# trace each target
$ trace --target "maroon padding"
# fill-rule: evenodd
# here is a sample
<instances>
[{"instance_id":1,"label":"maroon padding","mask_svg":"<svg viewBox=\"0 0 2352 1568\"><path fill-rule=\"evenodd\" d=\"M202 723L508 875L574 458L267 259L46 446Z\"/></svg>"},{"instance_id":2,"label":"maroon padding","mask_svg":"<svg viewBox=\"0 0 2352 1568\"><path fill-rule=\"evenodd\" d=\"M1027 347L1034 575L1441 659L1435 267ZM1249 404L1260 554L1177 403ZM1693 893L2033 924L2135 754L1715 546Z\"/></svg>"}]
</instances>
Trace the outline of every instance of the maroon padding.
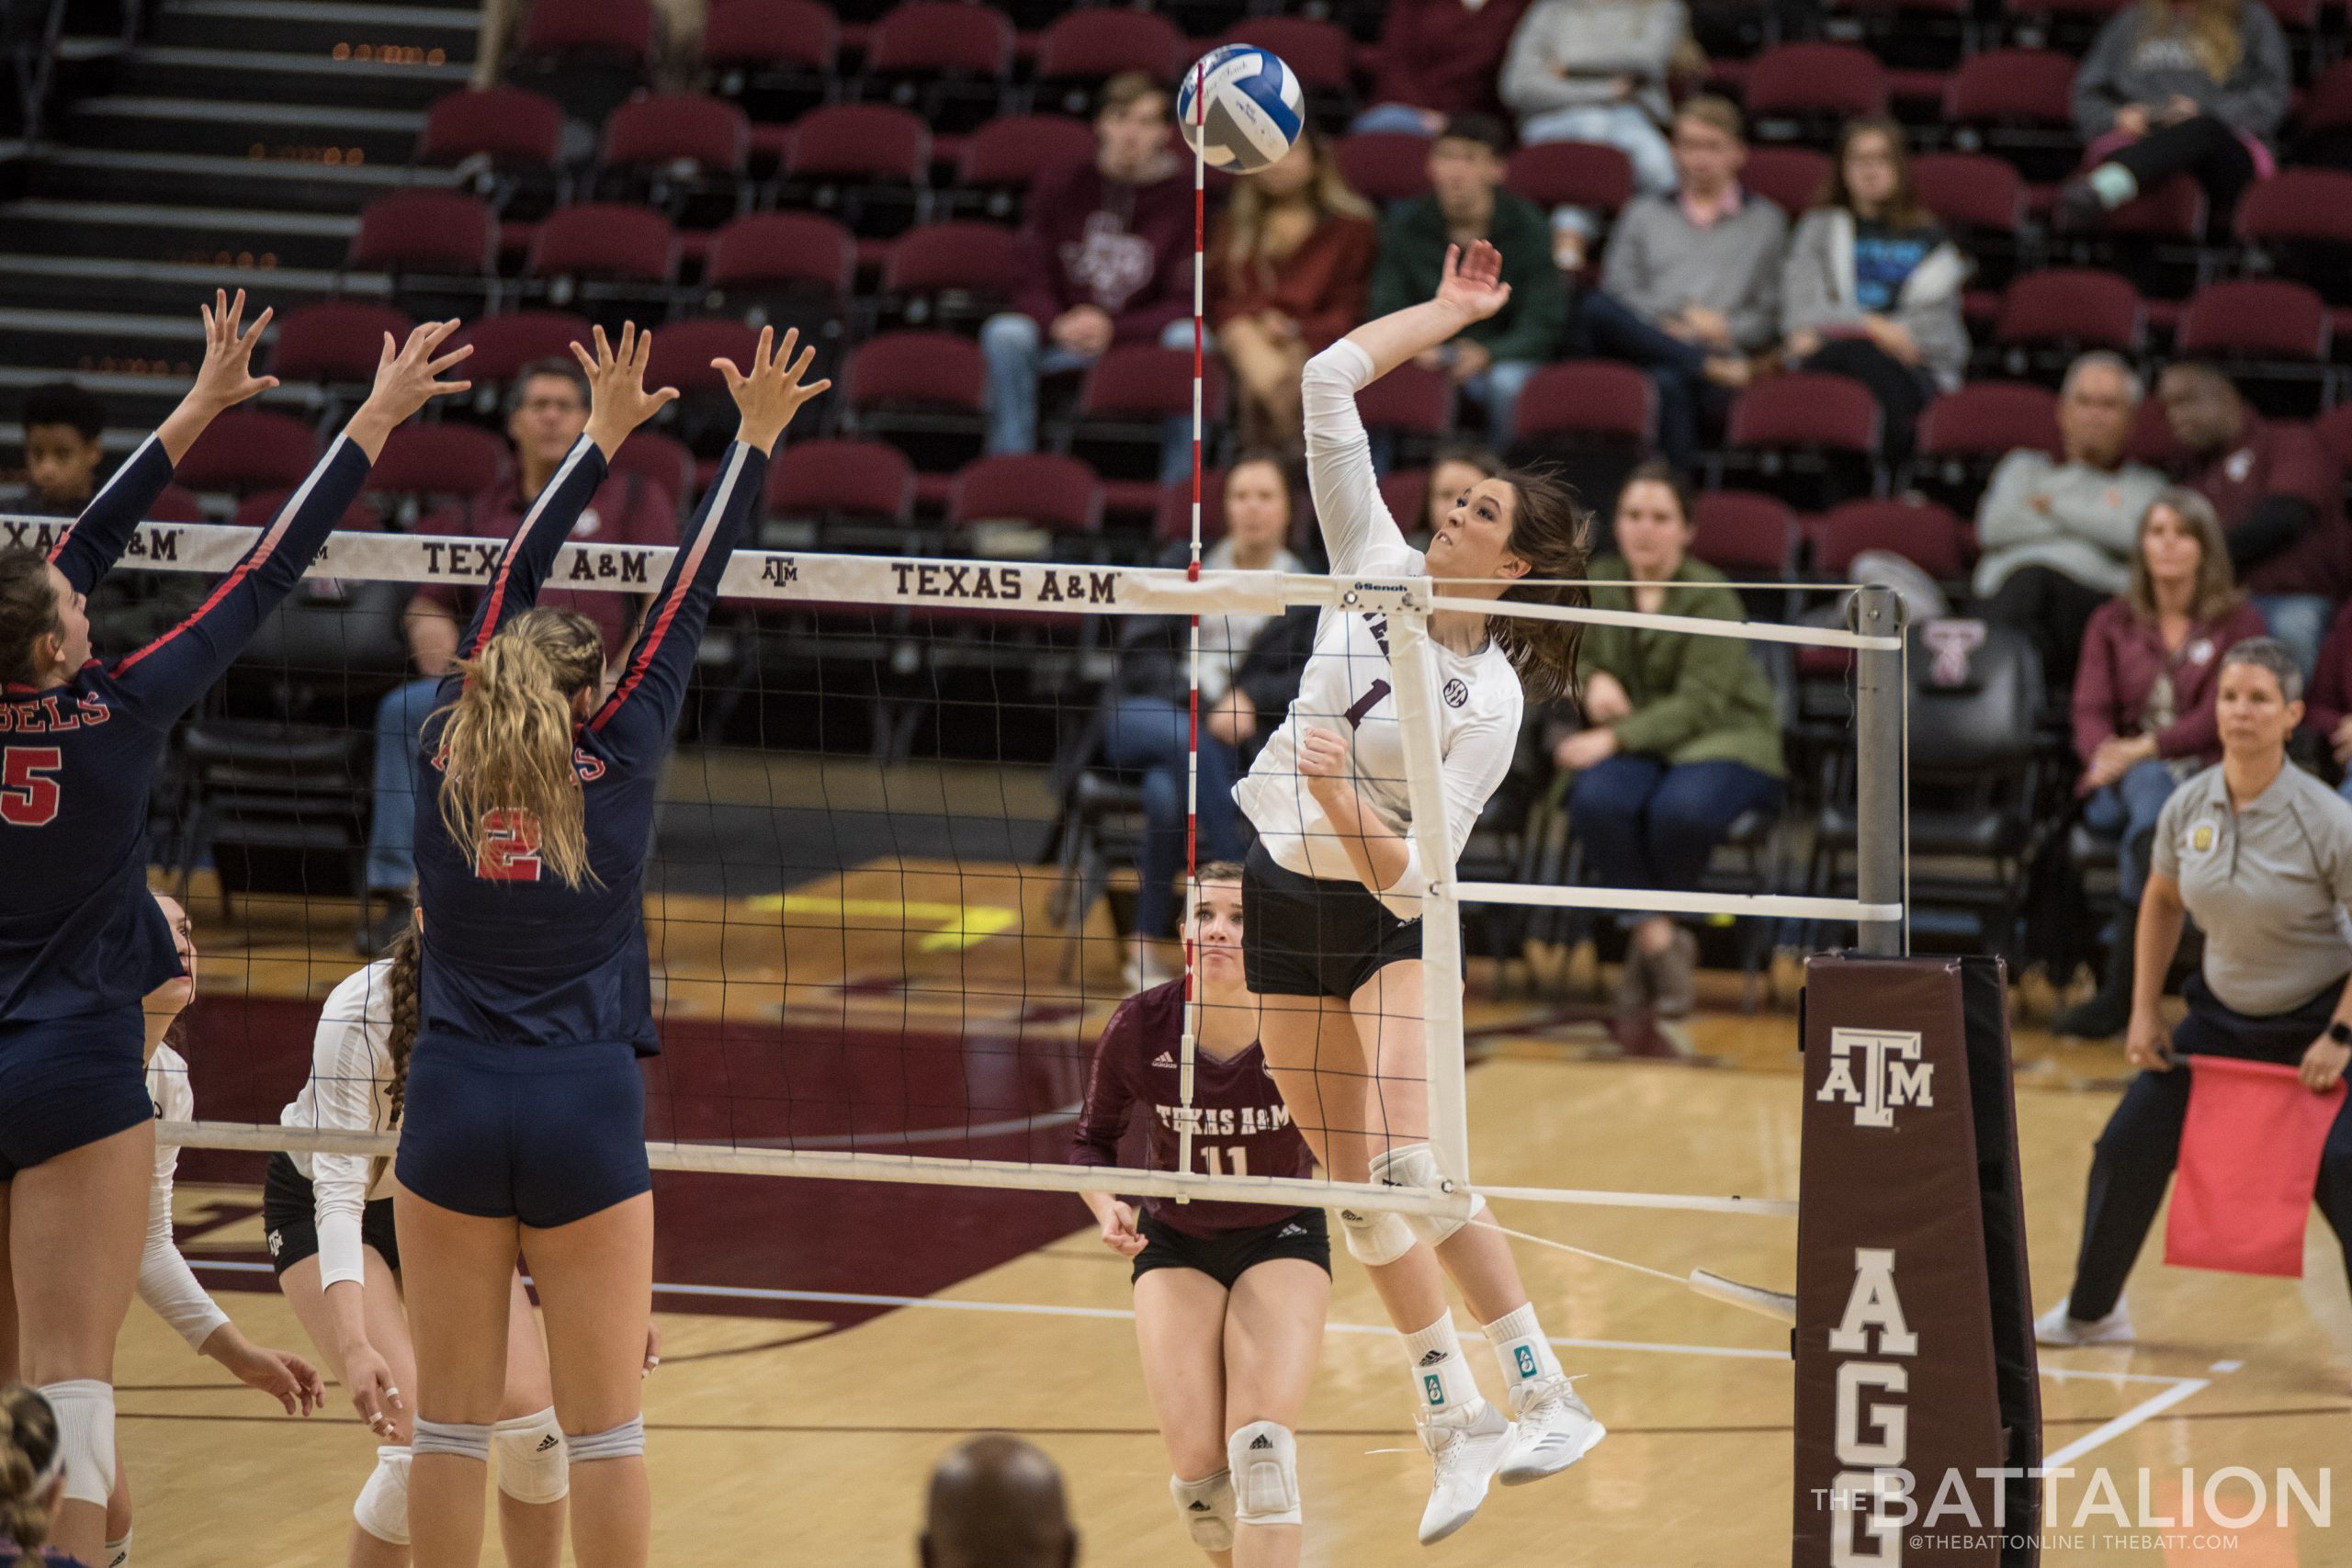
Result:
<instances>
[{"instance_id":1,"label":"maroon padding","mask_svg":"<svg viewBox=\"0 0 2352 1568\"><path fill-rule=\"evenodd\" d=\"M843 399L851 407L923 406L978 413L982 408L986 375L985 361L976 342L950 332L909 332L878 333L852 355L843 379Z\"/></svg>"},{"instance_id":2,"label":"maroon padding","mask_svg":"<svg viewBox=\"0 0 2352 1568\"><path fill-rule=\"evenodd\" d=\"M467 90L446 96L430 106L415 155L422 164L445 166L478 154L516 164L552 165L559 157L562 116L559 104L542 95L510 85L481 90Z\"/></svg>"},{"instance_id":3,"label":"maroon padding","mask_svg":"<svg viewBox=\"0 0 2352 1568\"><path fill-rule=\"evenodd\" d=\"M1801 373L1769 378L1745 389L1735 402L1729 423L1729 445L1737 447L1806 446L1869 454L1876 449L1880 418L1879 405L1863 384L1839 376Z\"/></svg>"},{"instance_id":4,"label":"maroon padding","mask_svg":"<svg viewBox=\"0 0 2352 1568\"><path fill-rule=\"evenodd\" d=\"M1849 44L1808 41L1782 44L1765 51L1751 60L1743 89L1746 110L1751 118L1778 114L1823 112L1848 115L1883 115L1886 111L1888 90L1885 68L1869 51Z\"/></svg>"},{"instance_id":5,"label":"maroon padding","mask_svg":"<svg viewBox=\"0 0 2352 1568\"><path fill-rule=\"evenodd\" d=\"M190 491L252 491L299 486L319 458L319 444L311 425L289 414L260 410L237 410L220 415L198 438L175 468L175 481Z\"/></svg>"},{"instance_id":6,"label":"maroon padding","mask_svg":"<svg viewBox=\"0 0 2352 1568\"><path fill-rule=\"evenodd\" d=\"M2047 388L2029 383L1973 382L1937 398L1925 411L1917 428L1917 449L1922 457L1980 456L2026 448L2056 455L2060 448L2056 395Z\"/></svg>"},{"instance_id":7,"label":"maroon padding","mask_svg":"<svg viewBox=\"0 0 2352 1568\"><path fill-rule=\"evenodd\" d=\"M405 313L384 305L347 300L332 300L298 308L278 319L270 359L271 372L286 381L371 382L380 360L385 334L389 333L395 345L404 343L414 323Z\"/></svg>"},{"instance_id":8,"label":"maroon padding","mask_svg":"<svg viewBox=\"0 0 2352 1568\"><path fill-rule=\"evenodd\" d=\"M525 275L537 277L575 276L652 282L669 282L676 268L678 247L673 227L663 214L635 205L617 203L585 203L558 209L538 226L526 265Z\"/></svg>"},{"instance_id":9,"label":"maroon padding","mask_svg":"<svg viewBox=\"0 0 2352 1568\"><path fill-rule=\"evenodd\" d=\"M363 210L348 260L354 270L435 269L469 275L487 275L492 269L497 225L490 205L474 196L452 190L401 190L376 200Z\"/></svg>"},{"instance_id":10,"label":"maroon padding","mask_svg":"<svg viewBox=\"0 0 2352 1568\"><path fill-rule=\"evenodd\" d=\"M949 507L950 523L959 527L990 520L1012 520L1064 534L1091 534L1100 530L1102 514L1101 485L1091 468L1077 459L1058 454L987 456L967 465L956 474Z\"/></svg>"},{"instance_id":11,"label":"maroon padding","mask_svg":"<svg viewBox=\"0 0 2352 1568\"><path fill-rule=\"evenodd\" d=\"M741 172L749 153L749 121L741 107L725 100L695 94L652 95L622 105L613 112L605 126L603 162L609 166L651 165L687 161L715 170Z\"/></svg>"}]
</instances>

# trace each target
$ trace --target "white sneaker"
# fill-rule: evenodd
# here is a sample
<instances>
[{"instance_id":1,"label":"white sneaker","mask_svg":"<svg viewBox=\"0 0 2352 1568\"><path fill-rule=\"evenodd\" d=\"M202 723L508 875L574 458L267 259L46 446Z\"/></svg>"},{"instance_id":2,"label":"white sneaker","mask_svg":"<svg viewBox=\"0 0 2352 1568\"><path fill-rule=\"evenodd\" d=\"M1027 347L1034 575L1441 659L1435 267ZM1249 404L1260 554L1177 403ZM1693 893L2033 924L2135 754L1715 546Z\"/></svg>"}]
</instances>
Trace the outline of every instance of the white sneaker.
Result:
<instances>
[{"instance_id":1,"label":"white sneaker","mask_svg":"<svg viewBox=\"0 0 2352 1568\"><path fill-rule=\"evenodd\" d=\"M2133 1329L2125 1305L2120 1301L2113 1312L2094 1323L2078 1320L2068 1315L2068 1302L2062 1301L2034 1322L2036 1342L2045 1346L2072 1347L2133 1344Z\"/></svg>"},{"instance_id":2,"label":"white sneaker","mask_svg":"<svg viewBox=\"0 0 2352 1568\"><path fill-rule=\"evenodd\" d=\"M1564 1374L1516 1385L1510 1394L1517 1416L1515 1441L1498 1475L1504 1485L1521 1484L1558 1473L1589 1453L1606 1435L1606 1430L1573 1390L1571 1380Z\"/></svg>"},{"instance_id":3,"label":"white sneaker","mask_svg":"<svg viewBox=\"0 0 2352 1568\"><path fill-rule=\"evenodd\" d=\"M1434 1461L1431 1492L1418 1531L1420 1543L1427 1546L1446 1539L1470 1521L1484 1500L1495 1471L1511 1449L1517 1427L1488 1402L1481 1401L1434 1416L1416 1416L1422 1440Z\"/></svg>"}]
</instances>

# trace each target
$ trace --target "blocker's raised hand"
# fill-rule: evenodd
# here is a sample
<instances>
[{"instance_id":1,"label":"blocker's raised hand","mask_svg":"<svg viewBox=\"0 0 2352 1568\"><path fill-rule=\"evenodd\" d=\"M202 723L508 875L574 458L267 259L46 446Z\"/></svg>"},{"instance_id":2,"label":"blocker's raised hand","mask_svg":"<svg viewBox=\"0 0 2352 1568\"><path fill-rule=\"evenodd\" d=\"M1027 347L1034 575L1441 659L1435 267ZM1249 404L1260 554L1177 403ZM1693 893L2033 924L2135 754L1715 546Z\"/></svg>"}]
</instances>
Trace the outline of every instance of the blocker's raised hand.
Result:
<instances>
[{"instance_id":1,"label":"blocker's raised hand","mask_svg":"<svg viewBox=\"0 0 2352 1568\"><path fill-rule=\"evenodd\" d=\"M276 377L252 375L250 360L275 312L266 308L248 328L241 324L247 296L241 288L232 300L223 290L217 290L214 302L199 308L205 329L206 351L188 397L215 412L224 410L281 384Z\"/></svg>"},{"instance_id":2,"label":"blocker's raised hand","mask_svg":"<svg viewBox=\"0 0 2352 1568\"><path fill-rule=\"evenodd\" d=\"M473 353L469 344L442 355L437 350L459 327L458 320L425 322L412 330L405 344L396 347L390 333L386 333L373 389L347 430L373 462L390 430L418 412L434 398L469 390L471 381L443 381L438 377Z\"/></svg>"},{"instance_id":3,"label":"blocker's raised hand","mask_svg":"<svg viewBox=\"0 0 2352 1568\"><path fill-rule=\"evenodd\" d=\"M1500 254L1490 243L1481 240L1475 242L1465 254L1459 246L1449 245L1435 299L1461 310L1473 321L1484 320L1496 314L1510 301L1511 288L1500 280Z\"/></svg>"},{"instance_id":4,"label":"blocker's raised hand","mask_svg":"<svg viewBox=\"0 0 2352 1568\"><path fill-rule=\"evenodd\" d=\"M788 330L772 355L774 328L763 328L748 372L724 357L712 360L712 366L722 373L741 414L740 440L767 454L804 403L831 388L831 380L804 381L814 359L813 348L802 350L796 361L792 354L798 341L797 330Z\"/></svg>"},{"instance_id":5,"label":"blocker's raised hand","mask_svg":"<svg viewBox=\"0 0 2352 1568\"><path fill-rule=\"evenodd\" d=\"M617 351L610 344L601 325L594 329L594 355L576 341L569 346L589 378L593 408L585 431L609 459L628 434L681 394L674 389L664 387L649 391L642 386L652 343L651 331L639 334L632 321L626 321Z\"/></svg>"}]
</instances>

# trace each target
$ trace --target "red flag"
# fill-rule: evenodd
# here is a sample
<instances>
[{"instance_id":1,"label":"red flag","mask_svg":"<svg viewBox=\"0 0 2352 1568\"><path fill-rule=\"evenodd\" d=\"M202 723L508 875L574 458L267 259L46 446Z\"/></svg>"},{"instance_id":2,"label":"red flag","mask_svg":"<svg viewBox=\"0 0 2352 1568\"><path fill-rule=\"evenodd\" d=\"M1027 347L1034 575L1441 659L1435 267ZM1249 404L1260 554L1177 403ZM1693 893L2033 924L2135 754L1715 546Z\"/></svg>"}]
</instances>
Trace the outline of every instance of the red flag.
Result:
<instances>
[{"instance_id":1,"label":"red flag","mask_svg":"<svg viewBox=\"0 0 2352 1568\"><path fill-rule=\"evenodd\" d=\"M2202 1055L2188 1057L2193 1076L2166 1231L2165 1261L2169 1265L2241 1273L2298 1278L2302 1275L2303 1240L2324 1143L2344 1100L2343 1082L2321 1094L2301 1085L2294 1066Z\"/></svg>"}]
</instances>

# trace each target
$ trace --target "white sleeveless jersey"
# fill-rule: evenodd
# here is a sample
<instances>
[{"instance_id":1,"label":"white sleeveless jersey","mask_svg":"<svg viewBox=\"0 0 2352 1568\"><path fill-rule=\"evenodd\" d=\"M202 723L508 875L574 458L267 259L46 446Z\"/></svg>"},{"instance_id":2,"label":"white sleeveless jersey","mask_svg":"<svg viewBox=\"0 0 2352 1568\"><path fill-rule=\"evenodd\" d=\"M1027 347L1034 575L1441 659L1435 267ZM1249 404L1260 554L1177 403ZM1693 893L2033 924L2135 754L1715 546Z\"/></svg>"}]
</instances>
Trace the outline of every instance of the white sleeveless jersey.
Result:
<instances>
[{"instance_id":1,"label":"white sleeveless jersey","mask_svg":"<svg viewBox=\"0 0 2352 1568\"><path fill-rule=\"evenodd\" d=\"M1277 863L1296 874L1329 880L1358 880L1342 845L1297 773L1295 737L1302 724L1336 733L1349 741L1351 776L1374 815L1402 837L1412 821L1385 615L1323 611L1297 697L1234 795ZM1372 378L1373 364L1362 349L1343 338L1308 361L1302 379L1309 482L1335 576L1378 578L1427 575L1425 557L1408 545L1382 499L1354 394ZM1518 672L1491 639L1470 655L1428 646L1439 690L1437 714L1451 860L1458 858L1483 808L1509 772L1517 746L1524 700ZM1399 919L1417 919L1430 874L1408 837L1408 859L1403 875L1380 897Z\"/></svg>"}]
</instances>

